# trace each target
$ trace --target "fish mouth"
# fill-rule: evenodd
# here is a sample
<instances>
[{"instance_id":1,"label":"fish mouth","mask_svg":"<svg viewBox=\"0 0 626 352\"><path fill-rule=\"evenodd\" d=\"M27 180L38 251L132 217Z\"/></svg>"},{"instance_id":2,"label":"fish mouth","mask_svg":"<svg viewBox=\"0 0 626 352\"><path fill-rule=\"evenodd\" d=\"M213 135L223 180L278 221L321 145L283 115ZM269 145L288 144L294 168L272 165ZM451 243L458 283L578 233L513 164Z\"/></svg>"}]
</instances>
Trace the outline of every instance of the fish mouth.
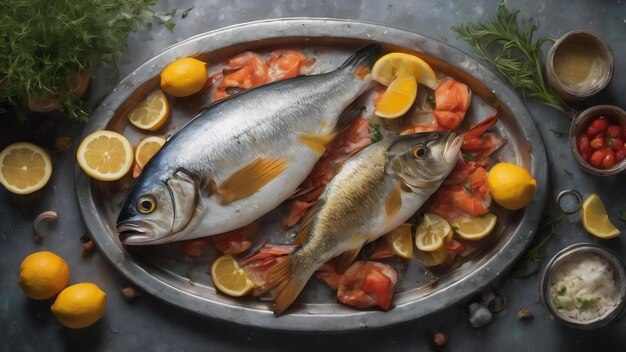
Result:
<instances>
[{"instance_id":1,"label":"fish mouth","mask_svg":"<svg viewBox=\"0 0 626 352\"><path fill-rule=\"evenodd\" d=\"M444 147L443 156L444 162L449 165L452 163L456 163L458 159L458 155L462 146L464 138L463 134L458 135L457 133L451 132L446 139L446 143Z\"/></svg>"},{"instance_id":2,"label":"fish mouth","mask_svg":"<svg viewBox=\"0 0 626 352\"><path fill-rule=\"evenodd\" d=\"M142 244L146 244L155 240L154 236L152 234L153 232L151 228L147 223L141 222L127 222L125 223L121 223L117 225L118 238L123 244L127 245Z\"/></svg>"}]
</instances>

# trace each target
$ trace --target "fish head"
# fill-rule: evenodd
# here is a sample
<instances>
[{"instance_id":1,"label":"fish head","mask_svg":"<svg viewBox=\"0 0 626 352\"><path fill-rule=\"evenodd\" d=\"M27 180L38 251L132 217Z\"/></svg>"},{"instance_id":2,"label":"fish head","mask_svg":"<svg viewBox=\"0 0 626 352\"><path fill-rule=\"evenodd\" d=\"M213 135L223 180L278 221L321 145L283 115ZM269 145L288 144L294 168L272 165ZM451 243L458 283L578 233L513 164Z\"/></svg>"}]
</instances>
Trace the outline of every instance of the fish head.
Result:
<instances>
[{"instance_id":1,"label":"fish head","mask_svg":"<svg viewBox=\"0 0 626 352\"><path fill-rule=\"evenodd\" d=\"M169 174L151 175L144 170L131 189L124 203L117 222L117 229L120 241L127 245L146 245L166 243L174 241L182 235L182 231L188 228L193 218L197 216L198 194L196 181L182 170Z\"/></svg>"},{"instance_id":2,"label":"fish head","mask_svg":"<svg viewBox=\"0 0 626 352\"><path fill-rule=\"evenodd\" d=\"M418 188L437 188L453 169L458 160L461 147L463 143L463 136L453 132L437 131L419 133L397 137L391 144L388 151L387 173L397 175L410 186Z\"/></svg>"}]
</instances>

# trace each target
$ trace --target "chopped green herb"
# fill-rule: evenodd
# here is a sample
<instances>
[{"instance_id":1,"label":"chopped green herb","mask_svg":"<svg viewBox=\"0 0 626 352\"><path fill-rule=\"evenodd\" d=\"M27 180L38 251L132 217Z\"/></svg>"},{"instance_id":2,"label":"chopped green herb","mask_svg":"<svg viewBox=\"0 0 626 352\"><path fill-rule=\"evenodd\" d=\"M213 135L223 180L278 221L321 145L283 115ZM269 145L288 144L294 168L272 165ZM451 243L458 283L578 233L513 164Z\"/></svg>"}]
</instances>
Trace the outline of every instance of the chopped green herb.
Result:
<instances>
[{"instance_id":1,"label":"chopped green herb","mask_svg":"<svg viewBox=\"0 0 626 352\"><path fill-rule=\"evenodd\" d=\"M471 154L467 153L463 153L462 156L465 161L472 161L476 160L476 155Z\"/></svg>"},{"instance_id":2,"label":"chopped green herb","mask_svg":"<svg viewBox=\"0 0 626 352\"><path fill-rule=\"evenodd\" d=\"M83 110L82 101L69 90L68 83L81 73L92 73L100 64L109 63L115 69L129 33L143 26L149 26L155 18L171 29L174 24L170 19L174 11L163 14L155 12L152 8L158 0L127 1L123 0L108 0L92 1L86 0L64 1L26 0L1 1L0 22L0 65L0 106L7 106L17 117L26 117L30 98L57 97L64 109L70 117L86 120L87 115Z\"/></svg>"},{"instance_id":3,"label":"chopped green herb","mask_svg":"<svg viewBox=\"0 0 626 352\"><path fill-rule=\"evenodd\" d=\"M452 28L457 32L459 39L468 42L477 52L479 56L490 64L502 78L509 82L514 89L525 99L534 98L547 105L562 111L566 111L567 107L563 101L547 84L543 76L541 57L541 49L544 44L553 40L543 37L534 40L533 36L539 25L536 21L518 21L519 11L510 11L505 5L504 1L501 1L496 10L495 16L490 20L482 23L472 24L465 23Z\"/></svg>"},{"instance_id":4,"label":"chopped green herb","mask_svg":"<svg viewBox=\"0 0 626 352\"><path fill-rule=\"evenodd\" d=\"M183 19L187 17L189 13L194 7L194 6L191 7L182 12L181 17L182 19L183 17Z\"/></svg>"},{"instance_id":5,"label":"chopped green herb","mask_svg":"<svg viewBox=\"0 0 626 352\"><path fill-rule=\"evenodd\" d=\"M564 308L564 304L563 303L560 299L556 298L554 298L553 301L553 305L558 309L562 309Z\"/></svg>"},{"instance_id":6,"label":"chopped green herb","mask_svg":"<svg viewBox=\"0 0 626 352\"><path fill-rule=\"evenodd\" d=\"M426 101L429 106L431 106L434 110L436 107L436 101L434 96L432 95L428 95Z\"/></svg>"},{"instance_id":7,"label":"chopped green herb","mask_svg":"<svg viewBox=\"0 0 626 352\"><path fill-rule=\"evenodd\" d=\"M569 133L552 129L550 129L554 136L558 138L565 138L569 136Z\"/></svg>"},{"instance_id":8,"label":"chopped green herb","mask_svg":"<svg viewBox=\"0 0 626 352\"><path fill-rule=\"evenodd\" d=\"M587 299L578 297L576 298L579 303L578 309L582 311L589 309L592 305L594 305L599 299L598 297L590 299Z\"/></svg>"},{"instance_id":9,"label":"chopped green herb","mask_svg":"<svg viewBox=\"0 0 626 352\"><path fill-rule=\"evenodd\" d=\"M559 292L558 290L557 295L562 295L566 293L566 287L564 286L562 286L559 288Z\"/></svg>"},{"instance_id":10,"label":"chopped green herb","mask_svg":"<svg viewBox=\"0 0 626 352\"><path fill-rule=\"evenodd\" d=\"M383 136L381 132L378 124L374 124L370 123L369 125L370 129L370 137L371 135L372 142L377 142L383 139Z\"/></svg>"},{"instance_id":11,"label":"chopped green herb","mask_svg":"<svg viewBox=\"0 0 626 352\"><path fill-rule=\"evenodd\" d=\"M463 186L464 186L465 190L469 193L473 193L474 191L472 185L468 180L467 182L465 182Z\"/></svg>"}]
</instances>

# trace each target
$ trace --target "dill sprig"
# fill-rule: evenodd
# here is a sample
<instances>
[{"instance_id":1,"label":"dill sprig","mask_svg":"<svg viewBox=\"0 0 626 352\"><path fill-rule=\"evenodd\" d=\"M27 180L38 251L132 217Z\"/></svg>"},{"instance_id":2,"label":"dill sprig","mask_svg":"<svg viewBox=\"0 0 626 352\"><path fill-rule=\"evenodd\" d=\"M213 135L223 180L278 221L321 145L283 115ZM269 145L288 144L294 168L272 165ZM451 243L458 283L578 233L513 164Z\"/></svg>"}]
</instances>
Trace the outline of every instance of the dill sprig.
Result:
<instances>
[{"instance_id":1,"label":"dill sprig","mask_svg":"<svg viewBox=\"0 0 626 352\"><path fill-rule=\"evenodd\" d=\"M82 73L91 73L98 66L107 62L115 69L129 33L143 26L150 26L154 18L171 29L174 24L171 19L175 11L162 14L151 10L158 0L139 0L135 1L117 0L0 0L0 65L0 107L8 107L17 115L22 117L26 115L30 99L58 95L67 114L73 118L87 119L82 107L82 101L71 93L68 87L70 81Z\"/></svg>"},{"instance_id":2,"label":"dill sprig","mask_svg":"<svg viewBox=\"0 0 626 352\"><path fill-rule=\"evenodd\" d=\"M477 52L480 57L488 62L502 78L509 82L514 89L526 100L532 98L561 111L567 111L567 106L561 98L557 96L547 84L542 72L541 49L542 45L553 40L543 37L533 39L534 32L538 29L538 23L534 21L518 21L519 11L510 11L502 0L498 6L494 18L488 22L473 24L462 24L453 28L457 33L459 39L468 42Z\"/></svg>"},{"instance_id":3,"label":"dill sprig","mask_svg":"<svg viewBox=\"0 0 626 352\"><path fill-rule=\"evenodd\" d=\"M541 223L533 240L530 245L530 248L524 253L522 257L516 265L516 267L521 267L538 261L542 259L542 252L544 247L553 236L557 234L557 227L564 217L562 215L551 218L549 217L542 219Z\"/></svg>"}]
</instances>

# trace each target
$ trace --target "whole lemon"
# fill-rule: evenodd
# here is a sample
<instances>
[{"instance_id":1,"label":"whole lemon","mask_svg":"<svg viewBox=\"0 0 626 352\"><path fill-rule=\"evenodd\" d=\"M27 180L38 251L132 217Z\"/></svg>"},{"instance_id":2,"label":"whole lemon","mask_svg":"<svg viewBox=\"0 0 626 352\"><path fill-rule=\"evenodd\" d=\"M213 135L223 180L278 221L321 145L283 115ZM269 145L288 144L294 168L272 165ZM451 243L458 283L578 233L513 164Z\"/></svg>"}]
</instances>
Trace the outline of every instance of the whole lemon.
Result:
<instances>
[{"instance_id":1,"label":"whole lemon","mask_svg":"<svg viewBox=\"0 0 626 352\"><path fill-rule=\"evenodd\" d=\"M66 327L76 329L88 327L96 322L104 315L106 308L106 294L97 285L90 283L80 283L68 287L59 294L51 308L52 312L60 323Z\"/></svg>"},{"instance_id":2,"label":"whole lemon","mask_svg":"<svg viewBox=\"0 0 626 352\"><path fill-rule=\"evenodd\" d=\"M29 298L37 300L45 300L53 297L66 287L69 279L70 270L64 259L54 253L47 251L41 251L28 255L22 262L19 269L19 283L25 293Z\"/></svg>"},{"instance_id":3,"label":"whole lemon","mask_svg":"<svg viewBox=\"0 0 626 352\"><path fill-rule=\"evenodd\" d=\"M192 95L202 90L208 78L207 68L205 63L193 58L186 57L177 60L169 64L161 73L161 80L160 82L162 90L176 97L184 97Z\"/></svg>"},{"instance_id":4,"label":"whole lemon","mask_svg":"<svg viewBox=\"0 0 626 352\"><path fill-rule=\"evenodd\" d=\"M532 200L537 186L536 181L526 169L515 164L503 162L494 165L489 172L487 181L489 189L493 198L498 204L507 209L512 210L520 209L528 205Z\"/></svg>"}]
</instances>

